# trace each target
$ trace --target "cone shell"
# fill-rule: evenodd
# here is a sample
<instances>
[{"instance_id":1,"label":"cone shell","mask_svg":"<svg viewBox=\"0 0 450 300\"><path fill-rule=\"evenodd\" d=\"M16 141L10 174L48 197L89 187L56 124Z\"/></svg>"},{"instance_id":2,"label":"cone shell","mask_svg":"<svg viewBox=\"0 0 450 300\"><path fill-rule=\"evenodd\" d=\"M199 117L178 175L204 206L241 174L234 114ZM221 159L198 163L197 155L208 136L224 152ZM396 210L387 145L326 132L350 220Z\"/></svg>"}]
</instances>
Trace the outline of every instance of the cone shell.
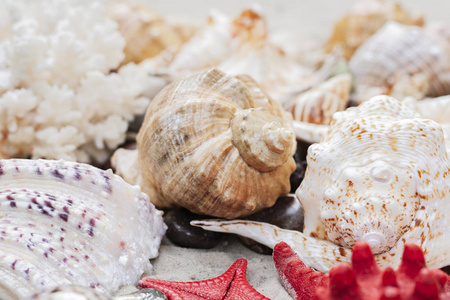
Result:
<instances>
[{"instance_id":1,"label":"cone shell","mask_svg":"<svg viewBox=\"0 0 450 300\"><path fill-rule=\"evenodd\" d=\"M432 96L444 95L450 93L450 82L448 74L448 69L450 65L450 55L445 47L426 34L419 27L402 25L395 22L389 22L365 43L358 50L349 62L350 68L354 76L355 84L355 91L352 97L357 104L369 99L373 96L381 94L391 95L400 89L403 93L395 95L401 99L407 96L422 97L426 94Z\"/></svg>"},{"instance_id":2,"label":"cone shell","mask_svg":"<svg viewBox=\"0 0 450 300\"><path fill-rule=\"evenodd\" d=\"M328 125L331 121L332 116L335 112L344 110L347 106L349 101L349 96L352 85L351 75L346 73L335 76L311 90L303 93L295 97L285 105L286 110L292 113L294 120L298 121L324 125Z\"/></svg>"},{"instance_id":3,"label":"cone shell","mask_svg":"<svg viewBox=\"0 0 450 300\"><path fill-rule=\"evenodd\" d=\"M289 192L289 177L296 167L292 156L295 150L295 138L290 128L292 120L279 104L265 95L249 76L228 76L217 70L213 69L169 85L157 95L148 108L143 125L138 134L137 141L143 189L152 195L152 200L157 206L164 207L176 205L184 207L196 213L227 218L234 218L247 215L274 204L279 195Z\"/></svg>"},{"instance_id":4,"label":"cone shell","mask_svg":"<svg viewBox=\"0 0 450 300\"><path fill-rule=\"evenodd\" d=\"M143 194L138 186L131 186L110 171L104 171L88 165L73 162L42 160L22 160L0 160L0 299L15 299L28 297L45 289L74 284L91 288L110 295L124 285L136 284L143 273L152 272L150 260L158 255L159 246L166 229L161 213L150 203L147 195Z\"/></svg>"},{"instance_id":5,"label":"cone shell","mask_svg":"<svg viewBox=\"0 0 450 300\"><path fill-rule=\"evenodd\" d=\"M331 52L337 46L343 47L344 51L344 56L347 60L351 58L354 53L368 38L374 34L388 21L395 21L402 24L410 25L423 26L424 22L423 16L419 14L414 14L407 11L401 7L399 3L389 0L359 0L348 15L345 16L337 22L331 35L325 47L326 51Z\"/></svg>"},{"instance_id":6,"label":"cone shell","mask_svg":"<svg viewBox=\"0 0 450 300\"><path fill-rule=\"evenodd\" d=\"M153 57L157 55L162 51L168 48L175 51L179 49L195 32L195 27L187 24L174 24L165 19L157 12L146 5L135 1L116 0L108 3L107 12L110 18L117 22L119 26L119 30L125 38L126 44L124 51L125 58L122 64L133 62L138 63L147 58Z\"/></svg>"}]
</instances>

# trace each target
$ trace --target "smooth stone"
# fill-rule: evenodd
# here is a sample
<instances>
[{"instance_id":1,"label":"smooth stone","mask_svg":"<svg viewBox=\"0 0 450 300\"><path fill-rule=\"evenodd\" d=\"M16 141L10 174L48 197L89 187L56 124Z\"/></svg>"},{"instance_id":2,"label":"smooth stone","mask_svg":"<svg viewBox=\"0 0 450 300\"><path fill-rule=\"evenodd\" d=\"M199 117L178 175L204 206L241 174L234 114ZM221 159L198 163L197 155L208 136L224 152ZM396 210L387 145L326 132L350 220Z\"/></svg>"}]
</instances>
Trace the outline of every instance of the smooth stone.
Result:
<instances>
[{"instance_id":1,"label":"smooth stone","mask_svg":"<svg viewBox=\"0 0 450 300\"><path fill-rule=\"evenodd\" d=\"M306 143L302 141L298 141L297 144L297 148L295 153L293 157L296 163L296 170L291 174L290 179L291 190L290 191L291 193L295 193L295 192L300 185L304 177L306 171L307 163L306 158L307 154L307 150L310 145L309 143Z\"/></svg>"},{"instance_id":2,"label":"smooth stone","mask_svg":"<svg viewBox=\"0 0 450 300\"><path fill-rule=\"evenodd\" d=\"M181 247L192 248L209 249L215 247L220 241L224 234L205 230L201 228L190 225L190 221L195 220L208 219L212 219L213 217L195 214L183 208L173 208L164 213L164 221L168 227L166 233L166 237L173 243Z\"/></svg>"},{"instance_id":3,"label":"smooth stone","mask_svg":"<svg viewBox=\"0 0 450 300\"><path fill-rule=\"evenodd\" d=\"M284 229L295 230L302 232L303 231L304 217L302 205L293 194L289 194L278 197L277 201L272 207L264 209L243 219L269 223ZM239 240L250 249L258 253L268 255L272 254L272 249L261 244L251 239L243 237L239 237Z\"/></svg>"}]
</instances>

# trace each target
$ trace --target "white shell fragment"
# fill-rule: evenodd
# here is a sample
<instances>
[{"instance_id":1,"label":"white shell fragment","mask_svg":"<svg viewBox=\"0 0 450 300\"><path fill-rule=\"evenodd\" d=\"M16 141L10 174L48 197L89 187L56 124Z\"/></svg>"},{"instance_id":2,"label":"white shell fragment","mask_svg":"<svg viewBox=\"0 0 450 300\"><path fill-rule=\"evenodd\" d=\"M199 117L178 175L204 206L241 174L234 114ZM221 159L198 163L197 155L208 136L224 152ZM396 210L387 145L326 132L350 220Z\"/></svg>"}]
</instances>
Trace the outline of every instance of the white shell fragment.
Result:
<instances>
[{"instance_id":1,"label":"white shell fragment","mask_svg":"<svg viewBox=\"0 0 450 300\"><path fill-rule=\"evenodd\" d=\"M328 131L320 143L311 145L308 150L306 174L296 194L304 209L305 220L303 233L283 230L267 224L242 221L220 222L199 221L193 223L209 230L241 234L271 247L282 240L291 245L305 263L321 271L327 271L338 262L349 260L351 248L356 241L364 240L368 243L380 266L390 265L395 268L400 261L405 243L414 243L422 247L428 268L439 268L450 264L449 240L450 212L450 166L442 126L433 120L420 118L418 114L390 96L377 96L359 106L335 114Z\"/></svg>"},{"instance_id":2,"label":"white shell fragment","mask_svg":"<svg viewBox=\"0 0 450 300\"><path fill-rule=\"evenodd\" d=\"M162 219L162 213L154 208L147 195L141 192L139 186L131 186L110 170L104 171L85 164L64 161L12 159L0 161L0 299L13 299L30 296L42 289L72 284L94 288L109 295L123 285L136 284L143 273L152 271L149 259L157 257L160 243L166 229Z\"/></svg>"}]
</instances>

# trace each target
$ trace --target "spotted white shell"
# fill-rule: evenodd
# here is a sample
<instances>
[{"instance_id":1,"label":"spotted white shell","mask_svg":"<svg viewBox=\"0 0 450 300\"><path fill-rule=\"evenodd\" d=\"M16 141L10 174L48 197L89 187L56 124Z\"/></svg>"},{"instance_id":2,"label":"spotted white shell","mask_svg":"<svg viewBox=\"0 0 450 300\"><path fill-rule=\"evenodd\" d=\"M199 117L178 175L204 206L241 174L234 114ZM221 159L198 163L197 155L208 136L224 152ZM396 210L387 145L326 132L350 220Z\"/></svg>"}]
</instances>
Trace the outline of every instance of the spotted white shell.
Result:
<instances>
[{"instance_id":1,"label":"spotted white shell","mask_svg":"<svg viewBox=\"0 0 450 300\"><path fill-rule=\"evenodd\" d=\"M311 145L308 150L306 175L296 193L304 209L304 233L282 230L267 224L247 223L239 221L226 223L196 222L208 229L242 234L273 247L277 242L284 241L290 244L306 263L322 271L327 271L336 263L350 260L350 250L355 241L364 240L368 242L379 264L396 266L400 261L404 244L408 242L420 245L430 268L438 268L450 264L449 244L450 206L450 166L442 127L434 121L422 118L415 112L393 98L386 96L377 96L359 106L335 114L327 134L320 143Z\"/></svg>"},{"instance_id":2,"label":"spotted white shell","mask_svg":"<svg viewBox=\"0 0 450 300\"><path fill-rule=\"evenodd\" d=\"M162 212L156 210L149 200L148 196L141 192L139 186L131 186L110 170L104 171L85 164L63 161L39 160L22 160L0 160L0 299L15 299L19 297L26 297L38 292L42 289L72 284L94 288L109 295L123 285L136 284L144 272L151 272L151 265L149 259L157 256L160 243L166 229L162 219Z\"/></svg>"},{"instance_id":3,"label":"spotted white shell","mask_svg":"<svg viewBox=\"0 0 450 300\"><path fill-rule=\"evenodd\" d=\"M369 99L373 96L381 94L394 95L400 99L407 96L412 96L422 98L426 95L435 96L450 94L450 78L448 74L450 65L450 55L446 47L427 34L420 27L403 25L395 22L388 22L359 48L349 62L349 66L354 76L355 88L352 98L357 104Z\"/></svg>"}]
</instances>

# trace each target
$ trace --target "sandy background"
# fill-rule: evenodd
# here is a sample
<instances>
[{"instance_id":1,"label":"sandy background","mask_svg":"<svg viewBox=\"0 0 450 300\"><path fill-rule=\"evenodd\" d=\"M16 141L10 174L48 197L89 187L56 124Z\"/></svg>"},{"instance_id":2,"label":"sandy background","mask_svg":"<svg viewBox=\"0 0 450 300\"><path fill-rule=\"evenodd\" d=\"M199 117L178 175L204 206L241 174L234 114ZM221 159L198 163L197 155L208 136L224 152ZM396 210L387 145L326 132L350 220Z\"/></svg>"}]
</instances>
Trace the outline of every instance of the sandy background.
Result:
<instances>
[{"instance_id":1,"label":"sandy background","mask_svg":"<svg viewBox=\"0 0 450 300\"><path fill-rule=\"evenodd\" d=\"M165 15L182 19L189 19L199 23L205 22L209 11L215 8L231 16L236 16L240 11L256 2L265 10L271 33L286 31L293 32L302 36L324 40L331 31L333 25L352 5L356 1L350 0L333 1L329 0L276 0L252 1L242 0L212 1L190 0L186 1L164 0L143 0ZM152 262L154 269L153 277L167 280L182 281L192 281L206 279L218 276L225 272L237 258L244 258L248 259L247 274L247 279L252 286L262 294L271 299L291 299L280 283L271 255L261 255L254 252L241 245L236 237L228 236L215 249L203 250L181 248L171 244L168 240L164 240L160 250L160 256ZM450 13L450 0L405 0L400 2L407 8L422 12L427 20L446 21Z\"/></svg>"}]
</instances>

